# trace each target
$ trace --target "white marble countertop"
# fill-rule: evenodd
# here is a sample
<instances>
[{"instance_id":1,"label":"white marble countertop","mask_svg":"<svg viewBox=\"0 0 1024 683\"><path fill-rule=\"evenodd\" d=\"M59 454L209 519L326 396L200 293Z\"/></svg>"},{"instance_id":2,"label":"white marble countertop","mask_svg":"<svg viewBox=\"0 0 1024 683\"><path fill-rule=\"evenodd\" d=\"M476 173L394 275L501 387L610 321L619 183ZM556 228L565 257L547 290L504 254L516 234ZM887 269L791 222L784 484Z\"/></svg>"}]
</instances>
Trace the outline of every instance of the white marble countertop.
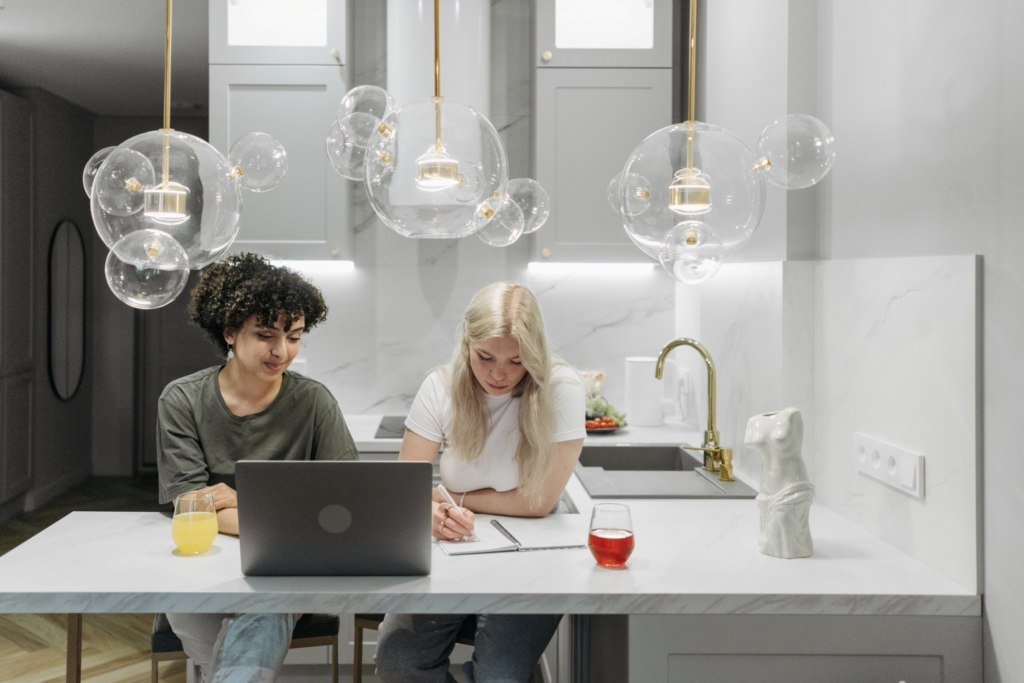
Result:
<instances>
[{"instance_id":1,"label":"white marble countertop","mask_svg":"<svg viewBox=\"0 0 1024 683\"><path fill-rule=\"evenodd\" d=\"M680 423L667 422L663 427L637 427L628 425L614 433L589 435L586 440L586 445L614 444L678 444L701 445L702 433L683 428ZM402 439L394 438L376 439L375 435L383 416L372 414L363 415L345 415L345 419L357 448L361 453L378 453L399 452Z\"/></svg>"},{"instance_id":2,"label":"white marble countertop","mask_svg":"<svg viewBox=\"0 0 1024 683\"><path fill-rule=\"evenodd\" d=\"M637 546L626 571L598 568L587 549L545 551L450 557L434 547L432 574L425 577L247 577L241 575L238 539L219 535L212 553L190 558L173 556L169 518L159 513L75 512L0 558L0 612L254 612L265 611L470 613L685 614L980 615L980 597L826 508L815 506L810 514L816 554L808 559L784 560L760 555L757 544L758 510L752 500L631 500ZM586 533L591 503L574 476L567 489L579 508L580 537Z\"/></svg>"}]
</instances>

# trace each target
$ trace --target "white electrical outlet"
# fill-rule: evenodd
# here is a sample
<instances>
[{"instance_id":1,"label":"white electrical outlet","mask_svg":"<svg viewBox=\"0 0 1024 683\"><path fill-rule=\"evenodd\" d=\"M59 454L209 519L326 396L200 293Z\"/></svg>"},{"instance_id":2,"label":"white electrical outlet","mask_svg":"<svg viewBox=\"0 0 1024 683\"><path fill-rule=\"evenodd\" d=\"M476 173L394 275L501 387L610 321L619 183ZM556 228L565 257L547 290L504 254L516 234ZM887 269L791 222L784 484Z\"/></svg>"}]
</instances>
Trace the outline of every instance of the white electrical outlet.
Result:
<instances>
[{"instance_id":1,"label":"white electrical outlet","mask_svg":"<svg viewBox=\"0 0 1024 683\"><path fill-rule=\"evenodd\" d=\"M853 433L853 448L854 458L858 471L881 481L899 490L919 498L924 498L924 456L914 453L860 433Z\"/></svg>"}]
</instances>

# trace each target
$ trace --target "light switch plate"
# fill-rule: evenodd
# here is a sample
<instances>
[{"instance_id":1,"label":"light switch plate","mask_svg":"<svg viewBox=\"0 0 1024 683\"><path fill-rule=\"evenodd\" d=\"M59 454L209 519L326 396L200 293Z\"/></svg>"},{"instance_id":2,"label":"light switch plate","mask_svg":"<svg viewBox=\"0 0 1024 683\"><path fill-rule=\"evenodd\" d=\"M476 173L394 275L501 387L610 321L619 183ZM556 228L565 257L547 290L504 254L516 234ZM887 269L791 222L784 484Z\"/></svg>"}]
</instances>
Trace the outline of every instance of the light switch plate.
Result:
<instances>
[{"instance_id":1,"label":"light switch plate","mask_svg":"<svg viewBox=\"0 0 1024 683\"><path fill-rule=\"evenodd\" d=\"M856 466L859 472L883 482L899 490L919 498L924 498L924 456L914 453L860 433L853 433L853 453Z\"/></svg>"}]
</instances>

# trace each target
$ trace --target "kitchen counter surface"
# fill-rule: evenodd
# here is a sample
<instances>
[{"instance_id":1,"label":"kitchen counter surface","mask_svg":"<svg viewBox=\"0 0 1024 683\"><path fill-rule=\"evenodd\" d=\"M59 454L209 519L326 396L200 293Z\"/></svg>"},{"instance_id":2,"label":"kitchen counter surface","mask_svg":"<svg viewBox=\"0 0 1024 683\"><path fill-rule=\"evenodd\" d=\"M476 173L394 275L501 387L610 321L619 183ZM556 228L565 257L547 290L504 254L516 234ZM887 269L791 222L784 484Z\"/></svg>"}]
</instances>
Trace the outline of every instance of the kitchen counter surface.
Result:
<instances>
[{"instance_id":1,"label":"kitchen counter surface","mask_svg":"<svg viewBox=\"0 0 1024 683\"><path fill-rule=\"evenodd\" d=\"M196 557L173 556L169 517L159 513L75 512L0 558L0 612L256 612L265 611L471 613L943 615L980 615L980 597L826 508L815 506L810 514L816 552L812 558L785 561L758 553L758 509L752 500L632 500L631 504L637 546L626 571L598 568L587 549L559 550L450 557L434 546L432 574L425 577L244 577L240 572L238 539L219 535L212 552ZM591 502L574 476L566 489L579 508L579 533L585 539Z\"/></svg>"},{"instance_id":2,"label":"kitchen counter surface","mask_svg":"<svg viewBox=\"0 0 1024 683\"><path fill-rule=\"evenodd\" d=\"M587 436L586 445L614 444L678 444L701 445L702 433L691 429L684 429L680 423L667 422L663 427L636 427L629 425L612 434L594 434ZM375 437L382 415L344 415L358 450L362 453L380 453L399 452L401 444L401 438L391 438L379 439Z\"/></svg>"}]
</instances>

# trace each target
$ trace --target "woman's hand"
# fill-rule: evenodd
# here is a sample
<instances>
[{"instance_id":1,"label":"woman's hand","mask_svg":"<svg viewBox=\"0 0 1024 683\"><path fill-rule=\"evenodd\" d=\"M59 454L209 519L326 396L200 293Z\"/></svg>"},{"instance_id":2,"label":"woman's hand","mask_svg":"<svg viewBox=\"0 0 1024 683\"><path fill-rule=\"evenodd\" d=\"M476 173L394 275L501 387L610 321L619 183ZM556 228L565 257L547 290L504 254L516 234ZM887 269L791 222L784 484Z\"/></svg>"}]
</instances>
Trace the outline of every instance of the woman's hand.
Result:
<instances>
[{"instance_id":1,"label":"woman's hand","mask_svg":"<svg viewBox=\"0 0 1024 683\"><path fill-rule=\"evenodd\" d=\"M440 540L453 541L463 540L472 535L475 524L475 514L471 511L457 508L443 501L439 503L433 500L432 505L432 535Z\"/></svg>"},{"instance_id":2,"label":"woman's hand","mask_svg":"<svg viewBox=\"0 0 1024 683\"><path fill-rule=\"evenodd\" d=\"M215 507L218 510L229 508L237 508L237 495L235 490L223 483L218 483L216 485L204 488L196 492L198 494L213 494Z\"/></svg>"}]
</instances>

